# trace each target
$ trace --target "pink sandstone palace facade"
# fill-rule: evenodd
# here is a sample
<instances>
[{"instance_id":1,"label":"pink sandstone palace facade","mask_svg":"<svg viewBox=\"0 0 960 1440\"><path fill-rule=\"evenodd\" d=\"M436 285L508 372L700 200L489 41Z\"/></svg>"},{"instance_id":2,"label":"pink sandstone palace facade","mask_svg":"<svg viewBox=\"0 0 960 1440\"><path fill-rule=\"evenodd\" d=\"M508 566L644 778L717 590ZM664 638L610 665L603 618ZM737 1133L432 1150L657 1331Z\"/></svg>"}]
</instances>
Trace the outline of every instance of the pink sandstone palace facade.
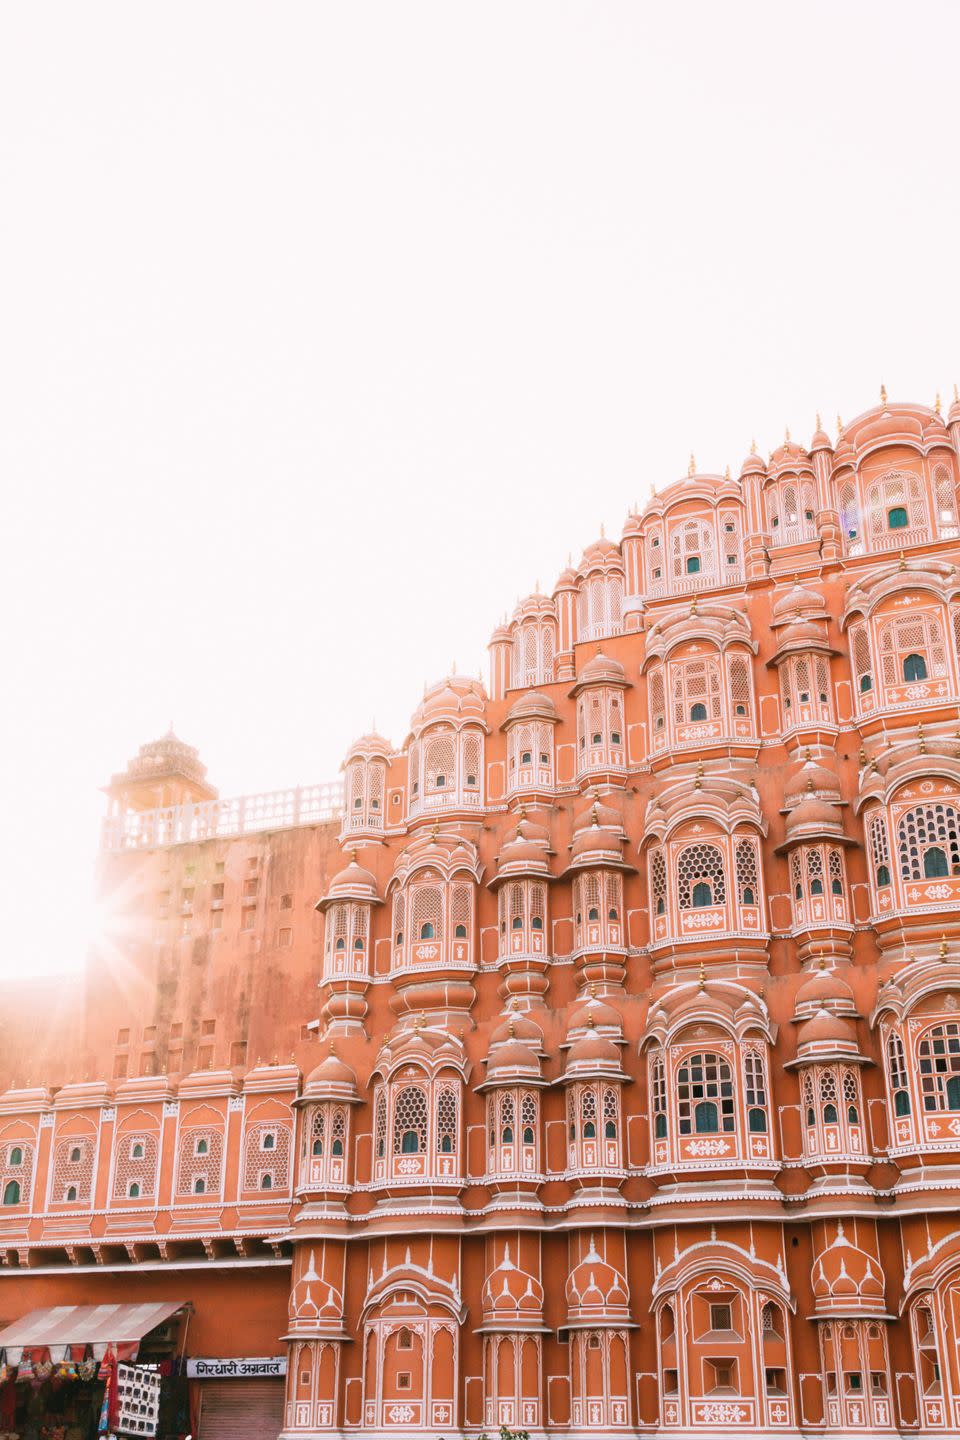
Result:
<instances>
[{"instance_id":1,"label":"pink sandstone palace facade","mask_svg":"<svg viewBox=\"0 0 960 1440\"><path fill-rule=\"evenodd\" d=\"M539 1436L956 1436L960 1430L960 413L886 401L853 423L745 460L738 478L690 472L628 518L621 537L596 540L546 594L530 594L491 636L489 684L453 674L424 693L401 745L368 733L345 756L342 785L221 801L192 747L165 735L111 780L98 883L114 929L81 981L52 998L25 979L7 987L0 1053L0 1312L5 1323L41 1307L158 1301L186 1307L184 1354L210 1362L189 1380L199 1437L452 1437L506 1425ZM223 1379L228 1359L282 1361L285 1380Z\"/></svg>"}]
</instances>

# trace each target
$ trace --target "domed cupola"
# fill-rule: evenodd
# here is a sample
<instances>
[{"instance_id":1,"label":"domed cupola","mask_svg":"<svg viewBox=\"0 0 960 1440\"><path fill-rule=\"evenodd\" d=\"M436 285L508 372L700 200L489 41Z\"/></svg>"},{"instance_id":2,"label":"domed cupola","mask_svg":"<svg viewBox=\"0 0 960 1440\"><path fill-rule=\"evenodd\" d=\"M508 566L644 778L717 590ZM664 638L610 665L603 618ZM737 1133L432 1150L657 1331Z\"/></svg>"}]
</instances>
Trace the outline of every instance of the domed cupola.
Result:
<instances>
[{"instance_id":1,"label":"domed cupola","mask_svg":"<svg viewBox=\"0 0 960 1440\"><path fill-rule=\"evenodd\" d=\"M482 1324L484 1329L498 1331L539 1329L543 1324L544 1289L541 1283L530 1272L520 1268L513 1260L510 1243L505 1241L500 1261L487 1275L482 1292Z\"/></svg>"},{"instance_id":2,"label":"domed cupola","mask_svg":"<svg viewBox=\"0 0 960 1440\"><path fill-rule=\"evenodd\" d=\"M826 958L821 954L817 968L809 973L797 990L794 1006L794 1020L798 1023L812 1018L823 1010L834 1016L856 1017L857 1013L854 997L850 986L833 970L827 968Z\"/></svg>"},{"instance_id":3,"label":"domed cupola","mask_svg":"<svg viewBox=\"0 0 960 1440\"><path fill-rule=\"evenodd\" d=\"M857 1064L866 1063L860 1051L854 1026L851 1021L821 1008L810 1018L801 1023L798 1034L798 1047L796 1060L788 1063L794 1065L830 1061L844 1061Z\"/></svg>"},{"instance_id":4,"label":"domed cupola","mask_svg":"<svg viewBox=\"0 0 960 1440\"><path fill-rule=\"evenodd\" d=\"M572 1328L613 1325L632 1325L627 1281L619 1269L603 1258L597 1249L595 1238L592 1234L581 1257L571 1270L566 1283L567 1325Z\"/></svg>"},{"instance_id":5,"label":"domed cupola","mask_svg":"<svg viewBox=\"0 0 960 1440\"><path fill-rule=\"evenodd\" d=\"M871 1316L886 1320L885 1281L879 1258L860 1248L847 1237L842 1220L836 1220L834 1237L817 1254L812 1271L812 1284L817 1317L857 1318Z\"/></svg>"}]
</instances>

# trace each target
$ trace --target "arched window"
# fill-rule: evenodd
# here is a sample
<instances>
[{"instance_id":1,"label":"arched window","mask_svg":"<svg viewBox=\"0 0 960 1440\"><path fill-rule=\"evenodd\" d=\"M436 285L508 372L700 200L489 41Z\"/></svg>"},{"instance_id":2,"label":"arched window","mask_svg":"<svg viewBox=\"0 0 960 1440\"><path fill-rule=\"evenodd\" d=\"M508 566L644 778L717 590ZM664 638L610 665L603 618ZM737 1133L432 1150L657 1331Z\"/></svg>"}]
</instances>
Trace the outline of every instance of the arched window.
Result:
<instances>
[{"instance_id":1,"label":"arched window","mask_svg":"<svg viewBox=\"0 0 960 1440\"><path fill-rule=\"evenodd\" d=\"M431 940L435 938L435 925L431 922L424 922L420 928L420 940Z\"/></svg>"},{"instance_id":2,"label":"arched window","mask_svg":"<svg viewBox=\"0 0 960 1440\"><path fill-rule=\"evenodd\" d=\"M15 1205L20 1203L21 1195L21 1190L19 1182L15 1180L9 1180L5 1186L3 1194L3 1205Z\"/></svg>"},{"instance_id":3,"label":"arched window","mask_svg":"<svg viewBox=\"0 0 960 1440\"><path fill-rule=\"evenodd\" d=\"M708 844L697 844L686 847L678 856L677 863L680 909L687 909L725 903L724 869L722 852L717 846Z\"/></svg>"},{"instance_id":4,"label":"arched window","mask_svg":"<svg viewBox=\"0 0 960 1440\"><path fill-rule=\"evenodd\" d=\"M927 669L926 662L923 656L912 652L904 658L902 669L904 681L908 682L921 681L927 679Z\"/></svg>"},{"instance_id":5,"label":"arched window","mask_svg":"<svg viewBox=\"0 0 960 1440\"><path fill-rule=\"evenodd\" d=\"M767 1133L767 1104L766 1081L764 1060L760 1052L754 1049L748 1049L744 1057L745 1101L747 1112L748 1128L751 1133Z\"/></svg>"},{"instance_id":6,"label":"arched window","mask_svg":"<svg viewBox=\"0 0 960 1440\"><path fill-rule=\"evenodd\" d=\"M135 1141L131 1147L130 1155L132 1159L142 1159L144 1156L144 1148L143 1143L139 1141Z\"/></svg>"},{"instance_id":7,"label":"arched window","mask_svg":"<svg viewBox=\"0 0 960 1440\"><path fill-rule=\"evenodd\" d=\"M136 1181L131 1181L128 1190L128 1198L139 1198L141 1193L140 1184Z\"/></svg>"},{"instance_id":8,"label":"arched window","mask_svg":"<svg viewBox=\"0 0 960 1440\"><path fill-rule=\"evenodd\" d=\"M711 1053L698 1053L686 1057L677 1072L679 1134L726 1132L735 1131L734 1088L733 1077L730 1067L721 1056Z\"/></svg>"},{"instance_id":9,"label":"arched window","mask_svg":"<svg viewBox=\"0 0 960 1440\"><path fill-rule=\"evenodd\" d=\"M698 702L691 706L690 715L691 722L707 721L707 712L705 704Z\"/></svg>"},{"instance_id":10,"label":"arched window","mask_svg":"<svg viewBox=\"0 0 960 1440\"><path fill-rule=\"evenodd\" d=\"M523 1095L521 1105L522 1143L526 1146L534 1146L536 1139L536 1129L538 1121L537 1110L537 1101L534 1094L527 1093Z\"/></svg>"},{"instance_id":11,"label":"arched window","mask_svg":"<svg viewBox=\"0 0 960 1440\"><path fill-rule=\"evenodd\" d=\"M273 1177L269 1172L265 1172L261 1177L260 1182L260 1190L268 1190L272 1188L273 1184Z\"/></svg>"},{"instance_id":12,"label":"arched window","mask_svg":"<svg viewBox=\"0 0 960 1440\"><path fill-rule=\"evenodd\" d=\"M896 1116L908 1116L911 1112L911 1108L906 1065L902 1041L898 1033L894 1032L889 1035L887 1046L887 1056L890 1085L894 1100L894 1111Z\"/></svg>"},{"instance_id":13,"label":"arched window","mask_svg":"<svg viewBox=\"0 0 960 1440\"><path fill-rule=\"evenodd\" d=\"M609 1140L616 1140L618 1135L618 1124L619 1110L617 1092L612 1088L608 1087L603 1095L604 1139Z\"/></svg>"},{"instance_id":14,"label":"arched window","mask_svg":"<svg viewBox=\"0 0 960 1440\"><path fill-rule=\"evenodd\" d=\"M960 814L952 803L936 802L912 808L899 821L897 837L901 876L906 881L960 874Z\"/></svg>"},{"instance_id":15,"label":"arched window","mask_svg":"<svg viewBox=\"0 0 960 1440\"><path fill-rule=\"evenodd\" d=\"M70 1163L78 1163L81 1159L81 1148L76 1146L70 1150Z\"/></svg>"},{"instance_id":16,"label":"arched window","mask_svg":"<svg viewBox=\"0 0 960 1440\"><path fill-rule=\"evenodd\" d=\"M887 516L888 524L888 528L892 530L908 528L909 524L908 512L906 508L902 506L896 506L889 509Z\"/></svg>"},{"instance_id":17,"label":"arched window","mask_svg":"<svg viewBox=\"0 0 960 1440\"><path fill-rule=\"evenodd\" d=\"M20 1166L23 1162L23 1152L21 1147L16 1146L11 1148L8 1162L10 1166Z\"/></svg>"},{"instance_id":18,"label":"arched window","mask_svg":"<svg viewBox=\"0 0 960 1440\"><path fill-rule=\"evenodd\" d=\"M652 1104L654 1119L654 1136L658 1139L666 1138L667 1132L667 1117L665 1069L662 1054L656 1053L653 1059L651 1071L651 1082Z\"/></svg>"},{"instance_id":19,"label":"arched window","mask_svg":"<svg viewBox=\"0 0 960 1440\"><path fill-rule=\"evenodd\" d=\"M701 569L701 562L699 556L693 555L686 558L686 574L692 574L699 573Z\"/></svg>"},{"instance_id":20,"label":"arched window","mask_svg":"<svg viewBox=\"0 0 960 1440\"><path fill-rule=\"evenodd\" d=\"M65 1198L67 1202L74 1202L77 1198L77 1187L71 1184L67 1189Z\"/></svg>"},{"instance_id":21,"label":"arched window","mask_svg":"<svg viewBox=\"0 0 960 1440\"><path fill-rule=\"evenodd\" d=\"M194 1182L193 1191L196 1194L202 1194L206 1192L206 1183L204 1177L197 1177Z\"/></svg>"},{"instance_id":22,"label":"arched window","mask_svg":"<svg viewBox=\"0 0 960 1440\"><path fill-rule=\"evenodd\" d=\"M405 1086L397 1092L394 1113L394 1154L412 1154L423 1153L426 1149L427 1121L427 1100L425 1090L418 1086Z\"/></svg>"},{"instance_id":23,"label":"arched window","mask_svg":"<svg viewBox=\"0 0 960 1440\"><path fill-rule=\"evenodd\" d=\"M451 1084L444 1084L440 1090L436 1105L436 1119L437 1151L442 1154L449 1154L456 1151L458 1123L458 1092Z\"/></svg>"},{"instance_id":24,"label":"arched window","mask_svg":"<svg viewBox=\"0 0 960 1440\"><path fill-rule=\"evenodd\" d=\"M273 1133L268 1132L263 1135L261 1144L263 1150L271 1150L275 1148L275 1137Z\"/></svg>"},{"instance_id":25,"label":"arched window","mask_svg":"<svg viewBox=\"0 0 960 1440\"><path fill-rule=\"evenodd\" d=\"M918 1045L919 1076L924 1111L960 1109L960 1023L946 1022L933 1027L924 1034Z\"/></svg>"},{"instance_id":26,"label":"arched window","mask_svg":"<svg viewBox=\"0 0 960 1440\"><path fill-rule=\"evenodd\" d=\"M208 1139L204 1137L201 1137L197 1139L195 1147L195 1154L199 1156L208 1154L209 1150L209 1144Z\"/></svg>"}]
</instances>

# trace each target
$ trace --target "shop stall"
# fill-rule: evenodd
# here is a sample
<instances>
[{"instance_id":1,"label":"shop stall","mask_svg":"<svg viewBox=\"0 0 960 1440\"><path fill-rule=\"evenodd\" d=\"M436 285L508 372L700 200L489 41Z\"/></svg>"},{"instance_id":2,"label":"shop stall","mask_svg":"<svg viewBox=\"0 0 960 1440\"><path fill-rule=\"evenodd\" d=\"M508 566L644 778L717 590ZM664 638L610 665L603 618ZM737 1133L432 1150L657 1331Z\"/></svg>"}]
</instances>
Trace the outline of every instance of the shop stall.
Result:
<instances>
[{"instance_id":1,"label":"shop stall","mask_svg":"<svg viewBox=\"0 0 960 1440\"><path fill-rule=\"evenodd\" d=\"M152 1440L183 1440L190 1432L189 1409L182 1362L189 1306L183 1301L155 1301L139 1304L66 1305L34 1310L0 1330L0 1437L4 1440L94 1440L103 1435L148 1437Z\"/></svg>"}]
</instances>

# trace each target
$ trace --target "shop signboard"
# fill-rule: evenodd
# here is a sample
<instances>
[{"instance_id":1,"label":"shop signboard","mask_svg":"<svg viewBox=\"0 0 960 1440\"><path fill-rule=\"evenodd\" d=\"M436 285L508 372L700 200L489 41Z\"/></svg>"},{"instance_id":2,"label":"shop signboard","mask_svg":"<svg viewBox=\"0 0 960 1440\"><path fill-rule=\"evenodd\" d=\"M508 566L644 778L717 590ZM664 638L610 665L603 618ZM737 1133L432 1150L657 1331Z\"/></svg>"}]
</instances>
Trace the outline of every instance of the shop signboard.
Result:
<instances>
[{"instance_id":1,"label":"shop signboard","mask_svg":"<svg viewBox=\"0 0 960 1440\"><path fill-rule=\"evenodd\" d=\"M283 1378L287 1371L287 1356L272 1357L189 1358L185 1364L188 1378L225 1380L233 1379Z\"/></svg>"}]
</instances>

